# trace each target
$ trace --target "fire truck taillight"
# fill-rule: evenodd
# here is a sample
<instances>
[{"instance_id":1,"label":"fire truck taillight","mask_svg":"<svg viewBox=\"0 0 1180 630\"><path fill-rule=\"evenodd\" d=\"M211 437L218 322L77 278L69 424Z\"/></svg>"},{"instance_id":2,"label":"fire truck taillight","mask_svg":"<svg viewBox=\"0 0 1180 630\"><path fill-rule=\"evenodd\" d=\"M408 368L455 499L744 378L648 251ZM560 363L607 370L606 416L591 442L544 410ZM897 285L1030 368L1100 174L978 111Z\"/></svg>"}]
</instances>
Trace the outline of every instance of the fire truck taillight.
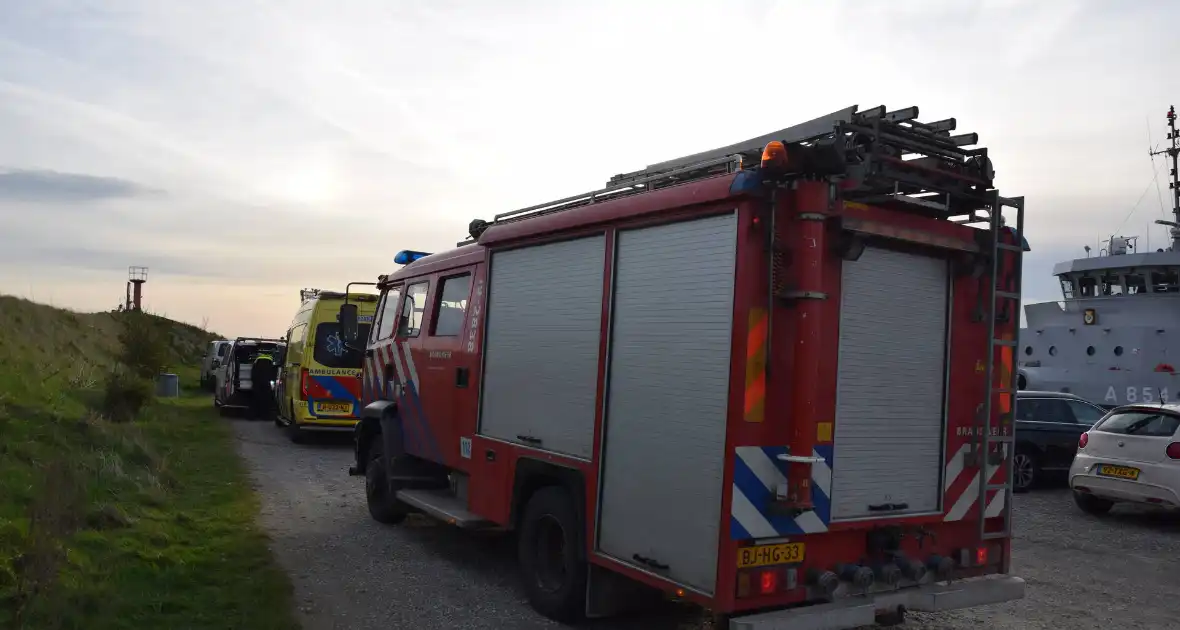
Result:
<instances>
[{"instance_id":1,"label":"fire truck taillight","mask_svg":"<svg viewBox=\"0 0 1180 630\"><path fill-rule=\"evenodd\" d=\"M759 573L759 593L763 595L768 595L773 593L777 590L778 584L778 572L773 570L764 570Z\"/></svg>"},{"instance_id":2,"label":"fire truck taillight","mask_svg":"<svg viewBox=\"0 0 1180 630\"><path fill-rule=\"evenodd\" d=\"M1003 552L1002 546L998 545L981 545L975 548L964 548L959 550L959 565L962 567L984 567L999 562Z\"/></svg>"},{"instance_id":3,"label":"fire truck taillight","mask_svg":"<svg viewBox=\"0 0 1180 630\"><path fill-rule=\"evenodd\" d=\"M737 597L742 598L754 596L766 596L793 589L797 586L797 569L792 567L786 568L779 566L745 570L740 570L737 575Z\"/></svg>"}]
</instances>

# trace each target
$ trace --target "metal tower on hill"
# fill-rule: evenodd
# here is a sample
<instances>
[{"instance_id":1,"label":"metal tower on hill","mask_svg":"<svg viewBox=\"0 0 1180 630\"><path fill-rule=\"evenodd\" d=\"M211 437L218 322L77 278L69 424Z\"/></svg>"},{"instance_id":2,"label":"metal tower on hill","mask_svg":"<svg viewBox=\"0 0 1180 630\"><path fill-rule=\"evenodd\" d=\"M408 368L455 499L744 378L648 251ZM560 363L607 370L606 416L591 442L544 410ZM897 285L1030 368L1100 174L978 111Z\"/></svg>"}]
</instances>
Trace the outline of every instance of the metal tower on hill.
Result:
<instances>
[{"instance_id":1,"label":"metal tower on hill","mask_svg":"<svg viewBox=\"0 0 1180 630\"><path fill-rule=\"evenodd\" d=\"M142 286L147 280L148 267L132 266L129 269L129 279L127 283L127 292L125 306L125 310L142 310Z\"/></svg>"}]
</instances>

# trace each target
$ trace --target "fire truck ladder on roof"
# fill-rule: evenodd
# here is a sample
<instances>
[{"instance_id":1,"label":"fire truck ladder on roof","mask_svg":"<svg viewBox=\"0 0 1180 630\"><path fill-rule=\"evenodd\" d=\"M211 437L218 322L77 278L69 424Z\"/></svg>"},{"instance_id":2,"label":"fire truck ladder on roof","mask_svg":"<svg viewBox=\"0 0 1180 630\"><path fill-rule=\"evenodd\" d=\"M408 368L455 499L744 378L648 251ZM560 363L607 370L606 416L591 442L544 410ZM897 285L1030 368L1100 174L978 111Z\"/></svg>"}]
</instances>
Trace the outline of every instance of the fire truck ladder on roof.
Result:
<instances>
[{"instance_id":1,"label":"fire truck ladder on roof","mask_svg":"<svg viewBox=\"0 0 1180 630\"><path fill-rule=\"evenodd\" d=\"M777 140L787 145L828 149L825 164L808 164L805 176L824 175L850 180L854 184L841 190L844 199L945 219L972 213L989 206L993 170L985 148L967 148L978 142L978 133L949 135L958 125L954 117L930 123L917 122L918 107L909 107L889 112L883 105L860 111L855 105L803 123L728 146L659 163L634 172L616 175L601 189L496 215L491 222L475 219L468 228L473 241L490 225L526 219L727 173L760 163L762 152L768 142Z\"/></svg>"},{"instance_id":2,"label":"fire truck ladder on roof","mask_svg":"<svg viewBox=\"0 0 1180 630\"><path fill-rule=\"evenodd\" d=\"M993 201L987 218L990 230L991 250L986 314L990 339L985 372L987 392L973 437L974 462L979 467L976 485L978 489L979 533L982 540L1005 538L1010 536L1012 525L1013 462L1015 451L1015 416L1018 375L1015 356L1019 340L997 338L996 325L998 320L1010 321L1019 317L1024 242L1024 197L1004 198L993 192ZM990 491L1001 492L1003 503L1003 525L999 531L987 531L987 499ZM1004 242L1001 237L1005 226L1003 208L1015 209L1016 222L1013 243ZM1002 372L1003 382L996 387L996 351L1009 356L1006 374ZM1010 275L1002 276L1004 252L1016 258ZM998 427L993 424L994 404L1006 400ZM1004 468L1003 481L995 484L989 482L995 470L992 466ZM998 435L992 435L993 428L999 428ZM993 445L997 445L997 453L990 452ZM967 222L980 217L973 214Z\"/></svg>"}]
</instances>

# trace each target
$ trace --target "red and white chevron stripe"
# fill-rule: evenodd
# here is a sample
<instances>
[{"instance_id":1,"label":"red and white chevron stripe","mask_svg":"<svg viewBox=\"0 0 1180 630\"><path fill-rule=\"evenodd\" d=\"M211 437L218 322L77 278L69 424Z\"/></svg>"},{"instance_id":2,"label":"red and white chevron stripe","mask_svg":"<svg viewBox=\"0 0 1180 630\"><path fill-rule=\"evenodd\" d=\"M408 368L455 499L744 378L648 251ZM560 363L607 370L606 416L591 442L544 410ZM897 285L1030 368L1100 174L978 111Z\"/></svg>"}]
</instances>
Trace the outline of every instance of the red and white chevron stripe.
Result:
<instances>
[{"instance_id":1,"label":"red and white chevron stripe","mask_svg":"<svg viewBox=\"0 0 1180 630\"><path fill-rule=\"evenodd\" d=\"M967 456L971 448L971 443L965 443L946 462L944 478L944 495L945 521L957 521L969 517L978 518L979 487L980 477L978 468L965 466ZM989 518L1002 515L1005 507L1005 492L997 490L988 490L985 516ZM998 465L988 464L986 468L986 475L988 485L1002 483L1004 462Z\"/></svg>"}]
</instances>

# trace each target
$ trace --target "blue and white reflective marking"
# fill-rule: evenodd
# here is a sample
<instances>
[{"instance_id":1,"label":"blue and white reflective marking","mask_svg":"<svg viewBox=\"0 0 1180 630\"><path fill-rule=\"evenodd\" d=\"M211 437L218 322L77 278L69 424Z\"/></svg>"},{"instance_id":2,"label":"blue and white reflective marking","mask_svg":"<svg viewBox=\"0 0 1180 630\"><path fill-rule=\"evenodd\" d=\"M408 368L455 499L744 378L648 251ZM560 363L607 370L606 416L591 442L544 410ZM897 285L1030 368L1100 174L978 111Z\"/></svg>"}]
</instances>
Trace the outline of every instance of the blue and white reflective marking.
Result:
<instances>
[{"instance_id":1,"label":"blue and white reflective marking","mask_svg":"<svg viewBox=\"0 0 1180 630\"><path fill-rule=\"evenodd\" d=\"M827 532L831 508L830 495L831 489L833 448L831 444L816 446L813 455L824 460L812 465L812 498L815 510L795 517L772 513L770 507L777 488L786 484L787 462L778 459L778 455L787 453L786 447L735 447L731 513L731 539L763 538L821 532Z\"/></svg>"}]
</instances>

